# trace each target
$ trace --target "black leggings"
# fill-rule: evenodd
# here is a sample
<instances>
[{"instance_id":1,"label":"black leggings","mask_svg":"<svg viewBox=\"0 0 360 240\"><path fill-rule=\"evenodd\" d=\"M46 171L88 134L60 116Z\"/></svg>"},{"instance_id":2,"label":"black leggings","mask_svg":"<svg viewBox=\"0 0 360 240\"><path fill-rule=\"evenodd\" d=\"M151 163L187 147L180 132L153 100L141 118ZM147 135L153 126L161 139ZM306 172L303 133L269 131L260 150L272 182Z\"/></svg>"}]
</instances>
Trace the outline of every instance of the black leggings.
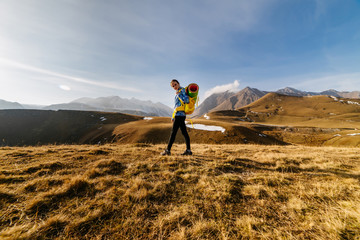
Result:
<instances>
[{"instance_id":1,"label":"black leggings","mask_svg":"<svg viewBox=\"0 0 360 240\"><path fill-rule=\"evenodd\" d=\"M172 130L167 149L170 151L173 144L175 140L176 135L179 128L179 126L184 137L186 142L186 146L189 151L190 149L190 139L188 133L186 129L185 121L186 117L184 116L175 116L175 121L174 121Z\"/></svg>"}]
</instances>

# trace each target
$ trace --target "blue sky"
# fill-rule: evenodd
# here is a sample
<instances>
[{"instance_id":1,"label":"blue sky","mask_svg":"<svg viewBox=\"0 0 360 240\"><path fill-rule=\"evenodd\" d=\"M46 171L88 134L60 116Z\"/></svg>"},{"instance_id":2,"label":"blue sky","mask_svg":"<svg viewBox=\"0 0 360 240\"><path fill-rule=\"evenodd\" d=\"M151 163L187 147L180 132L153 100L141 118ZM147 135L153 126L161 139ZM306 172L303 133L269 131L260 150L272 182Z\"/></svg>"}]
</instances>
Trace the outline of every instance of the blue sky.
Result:
<instances>
[{"instance_id":1,"label":"blue sky","mask_svg":"<svg viewBox=\"0 0 360 240\"><path fill-rule=\"evenodd\" d=\"M126 98L135 98L172 105L173 95L169 82L172 78L178 79L183 86L194 81L200 85L200 100L216 91L239 90L247 86L265 90L275 90L289 86L306 91L320 91L331 89L346 91L360 90L360 0L226 0L222 1L208 0L185 1L161 0L59 0L55 1L41 0L0 0L0 99L30 104L51 104L67 102L83 97L119 96Z\"/></svg>"}]
</instances>

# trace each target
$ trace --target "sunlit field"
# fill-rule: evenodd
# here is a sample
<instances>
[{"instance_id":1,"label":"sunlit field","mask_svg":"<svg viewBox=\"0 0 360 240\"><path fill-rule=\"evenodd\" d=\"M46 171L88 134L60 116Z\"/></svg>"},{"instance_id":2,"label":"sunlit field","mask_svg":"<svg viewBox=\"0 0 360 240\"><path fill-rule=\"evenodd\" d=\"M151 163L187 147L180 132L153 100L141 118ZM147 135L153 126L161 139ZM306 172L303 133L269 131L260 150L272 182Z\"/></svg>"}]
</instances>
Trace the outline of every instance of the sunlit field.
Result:
<instances>
[{"instance_id":1,"label":"sunlit field","mask_svg":"<svg viewBox=\"0 0 360 240\"><path fill-rule=\"evenodd\" d=\"M245 145L216 145L194 144L192 148L195 155L183 157L179 155L183 150L184 145L174 145L171 156L159 156L165 145L136 144L128 145L52 145L36 147L0 147L0 239L325 239L360 239L360 148Z\"/></svg>"}]
</instances>

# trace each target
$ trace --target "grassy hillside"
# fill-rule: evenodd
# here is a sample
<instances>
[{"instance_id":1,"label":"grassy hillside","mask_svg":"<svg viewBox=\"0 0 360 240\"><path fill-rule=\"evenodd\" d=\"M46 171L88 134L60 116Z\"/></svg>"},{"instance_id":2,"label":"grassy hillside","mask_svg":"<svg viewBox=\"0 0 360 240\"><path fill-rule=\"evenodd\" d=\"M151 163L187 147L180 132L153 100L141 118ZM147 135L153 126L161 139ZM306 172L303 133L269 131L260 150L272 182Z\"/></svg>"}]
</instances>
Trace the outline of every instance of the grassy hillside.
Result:
<instances>
[{"instance_id":1,"label":"grassy hillside","mask_svg":"<svg viewBox=\"0 0 360 240\"><path fill-rule=\"evenodd\" d=\"M235 111L219 111L208 114L209 118L215 121L224 122L235 124L249 128L283 142L291 144L298 144L314 146L351 146L356 147L360 146L360 99L341 99L328 96L319 96L301 97L287 96L274 93L269 93L261 99Z\"/></svg>"},{"instance_id":2,"label":"grassy hillside","mask_svg":"<svg viewBox=\"0 0 360 240\"><path fill-rule=\"evenodd\" d=\"M192 143L223 144L256 144L275 145L298 144L314 146L351 146L356 147L360 146L360 99L339 99L327 96L297 97L287 96L274 93L270 93L257 101L235 111L223 111L213 112L193 120L194 126L202 125L200 128L189 125L188 130ZM116 142L125 144L132 143L149 143L153 144L166 143L169 138L172 126L170 118L162 117L157 117L145 119L139 116L116 113L88 112L84 111L57 111L23 110L2 110L0 116L0 146L16 146L50 144L80 144L109 143ZM179 130L176 142L183 144L184 140ZM203 130L210 127L214 127L224 129L220 131Z\"/></svg>"},{"instance_id":3,"label":"grassy hillside","mask_svg":"<svg viewBox=\"0 0 360 240\"><path fill-rule=\"evenodd\" d=\"M170 135L172 124L169 117L154 117L147 120L139 116L118 113L98 112L61 110L57 111L33 110L0 110L0 146L18 146L52 144L90 144L119 142L120 143L166 143ZM255 130L222 121L194 120L194 123L200 124L220 126L226 128L225 132L204 131L189 127L188 130L193 143L245 143L268 144L284 144L283 142L269 136L267 137L259 136L261 133ZM180 143L184 142L183 137L179 131L176 141Z\"/></svg>"},{"instance_id":4,"label":"grassy hillside","mask_svg":"<svg viewBox=\"0 0 360 240\"><path fill-rule=\"evenodd\" d=\"M239 126L238 124L224 121L218 121L199 119L192 120L194 125L191 125L189 120L187 129L192 143L225 144L250 143L255 144L275 144L284 145L285 143L273 137L262 135L261 131L244 126ZM151 143L155 144L162 143L167 143L168 139L169 139L172 127L172 123L169 118L161 118L157 117L150 120L135 121L120 125L116 127L113 133L114 135L114 140L119 143ZM196 124L201 124L205 126L215 126L224 128L225 132L217 131L209 131L196 128ZM181 143L185 142L180 130L179 130L176 138L176 142Z\"/></svg>"},{"instance_id":5,"label":"grassy hillside","mask_svg":"<svg viewBox=\"0 0 360 240\"><path fill-rule=\"evenodd\" d=\"M111 141L113 129L120 124L141 119L142 117L117 113L79 111L61 110L57 111L35 110L0 110L0 146L14 146L46 144L74 144L106 142Z\"/></svg>"},{"instance_id":6,"label":"grassy hillside","mask_svg":"<svg viewBox=\"0 0 360 240\"><path fill-rule=\"evenodd\" d=\"M193 145L195 156L185 157L177 155L183 150L184 145L174 145L173 156L159 156L165 145L136 144L132 145L77 146L7 147L0 148L0 239L227 239L358 239L360 235L360 169L359 148L348 148L289 146L236 145Z\"/></svg>"},{"instance_id":7,"label":"grassy hillside","mask_svg":"<svg viewBox=\"0 0 360 240\"><path fill-rule=\"evenodd\" d=\"M256 122L268 123L285 125L302 126L329 128L360 128L360 99L340 99L328 96L313 96L301 97L287 96L274 93L270 93L257 101L252 103L245 107L238 110L246 113L246 117Z\"/></svg>"}]
</instances>

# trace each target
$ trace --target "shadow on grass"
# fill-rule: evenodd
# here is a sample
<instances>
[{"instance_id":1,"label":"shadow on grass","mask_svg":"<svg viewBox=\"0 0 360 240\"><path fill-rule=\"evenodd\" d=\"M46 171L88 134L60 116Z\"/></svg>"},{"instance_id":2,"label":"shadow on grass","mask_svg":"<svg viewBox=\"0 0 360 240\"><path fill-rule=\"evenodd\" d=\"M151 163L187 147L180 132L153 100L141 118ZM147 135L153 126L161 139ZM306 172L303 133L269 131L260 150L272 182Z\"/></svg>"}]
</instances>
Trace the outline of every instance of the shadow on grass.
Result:
<instances>
[{"instance_id":1,"label":"shadow on grass","mask_svg":"<svg viewBox=\"0 0 360 240\"><path fill-rule=\"evenodd\" d=\"M286 173L302 173L316 175L320 176L329 175L335 175L344 178L352 178L360 181L360 174L354 174L346 172L342 170L321 169L312 167L313 168L303 168L296 166L292 165L276 167L276 163L263 163L255 161L250 159L241 158L237 158L234 160L226 161L221 165L215 168L215 170L218 174L225 173L240 173L247 172L250 170L255 170L275 172Z\"/></svg>"}]
</instances>

